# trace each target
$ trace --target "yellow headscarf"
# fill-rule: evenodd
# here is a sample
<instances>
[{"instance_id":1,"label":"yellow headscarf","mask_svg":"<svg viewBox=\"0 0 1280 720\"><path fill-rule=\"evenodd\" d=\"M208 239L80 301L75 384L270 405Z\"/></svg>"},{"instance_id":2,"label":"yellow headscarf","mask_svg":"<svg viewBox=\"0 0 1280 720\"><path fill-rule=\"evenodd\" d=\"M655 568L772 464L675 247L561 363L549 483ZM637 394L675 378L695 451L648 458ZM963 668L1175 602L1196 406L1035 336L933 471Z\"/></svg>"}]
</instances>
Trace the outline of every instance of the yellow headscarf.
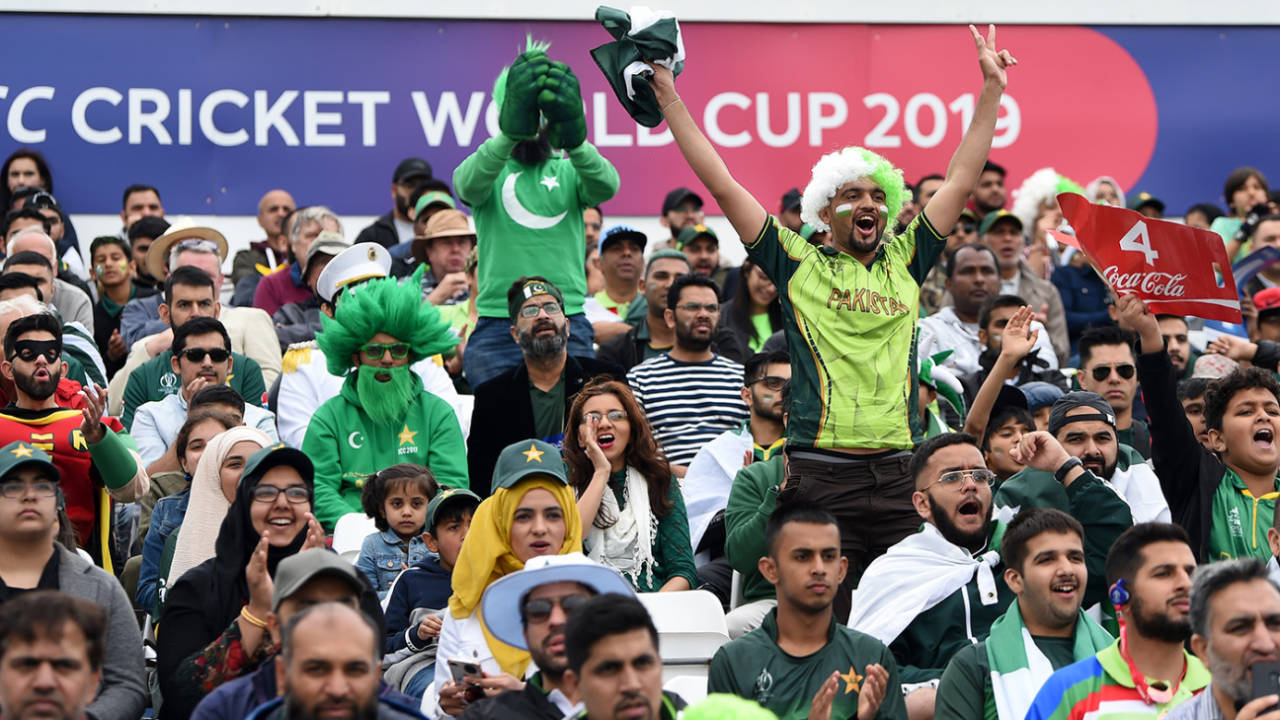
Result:
<instances>
[{"instance_id":1,"label":"yellow headscarf","mask_svg":"<svg viewBox=\"0 0 1280 720\"><path fill-rule=\"evenodd\" d=\"M582 529L573 489L557 480L537 476L520 480L512 489L500 488L477 507L452 574L453 594L448 603L454 618L467 618L474 612L479 620L489 648L503 671L521 679L530 660L529 653L501 642L490 634L478 607L483 593L490 583L506 575L523 569L524 565L512 552L510 541L511 524L519 503L530 490L545 489L553 495L563 511L566 531L564 543L557 554L582 552Z\"/></svg>"}]
</instances>

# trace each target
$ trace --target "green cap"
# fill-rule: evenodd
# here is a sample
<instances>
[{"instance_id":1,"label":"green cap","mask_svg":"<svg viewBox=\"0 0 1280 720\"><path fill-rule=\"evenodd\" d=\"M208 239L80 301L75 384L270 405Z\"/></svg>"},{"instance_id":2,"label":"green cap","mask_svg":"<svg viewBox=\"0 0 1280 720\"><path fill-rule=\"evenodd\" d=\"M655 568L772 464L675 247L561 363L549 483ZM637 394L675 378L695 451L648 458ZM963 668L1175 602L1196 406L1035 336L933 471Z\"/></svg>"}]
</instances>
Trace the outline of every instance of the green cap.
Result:
<instances>
[{"instance_id":1,"label":"green cap","mask_svg":"<svg viewBox=\"0 0 1280 720\"><path fill-rule=\"evenodd\" d=\"M663 248L653 252L647 260L645 268L645 276L654 262L661 259L676 259L681 261L688 265L688 257L681 251L669 248Z\"/></svg>"},{"instance_id":2,"label":"green cap","mask_svg":"<svg viewBox=\"0 0 1280 720\"><path fill-rule=\"evenodd\" d=\"M354 594L358 599L365 587L353 564L344 560L336 553L326 548L313 548L295 554L280 561L275 574L272 602L272 611L278 611L280 604L303 588L311 580L324 576L335 577L349 584Z\"/></svg>"},{"instance_id":3,"label":"green cap","mask_svg":"<svg viewBox=\"0 0 1280 720\"><path fill-rule=\"evenodd\" d=\"M1020 231L1024 230L1023 221L1011 212L1005 209L1000 209L989 213L983 218L979 228L979 236L985 235L995 223L1006 218L1015 223Z\"/></svg>"},{"instance_id":4,"label":"green cap","mask_svg":"<svg viewBox=\"0 0 1280 720\"><path fill-rule=\"evenodd\" d=\"M500 488L510 488L526 477L540 475L567 485L567 472L559 451L552 445L541 440L532 439L519 441L508 446L502 450L496 463L491 488L491 493Z\"/></svg>"},{"instance_id":5,"label":"green cap","mask_svg":"<svg viewBox=\"0 0 1280 720\"><path fill-rule=\"evenodd\" d=\"M1143 191L1132 195L1128 198L1127 209L1136 211L1145 206L1154 206L1162 215L1165 209L1165 203L1148 192Z\"/></svg>"},{"instance_id":6,"label":"green cap","mask_svg":"<svg viewBox=\"0 0 1280 720\"><path fill-rule=\"evenodd\" d=\"M450 194L437 190L422 193L415 206L415 218L430 206L435 205L443 206L452 209L456 209L456 204Z\"/></svg>"},{"instance_id":7,"label":"green cap","mask_svg":"<svg viewBox=\"0 0 1280 720\"><path fill-rule=\"evenodd\" d=\"M478 495L466 488L460 488L446 487L429 502L426 512L425 527L427 531L434 533L437 515L445 504L455 504L466 502L477 507L482 500Z\"/></svg>"},{"instance_id":8,"label":"green cap","mask_svg":"<svg viewBox=\"0 0 1280 720\"><path fill-rule=\"evenodd\" d=\"M269 470L278 466L294 467L306 482L311 483L314 478L314 467L309 457L300 450L283 443L278 443L259 450L249 457L241 476L241 482L256 482Z\"/></svg>"},{"instance_id":9,"label":"green cap","mask_svg":"<svg viewBox=\"0 0 1280 720\"><path fill-rule=\"evenodd\" d=\"M47 454L35 446L19 441L15 441L0 448L0 479L5 478L18 469L29 465L33 465L51 474L52 479L56 480L60 479L60 471L52 462Z\"/></svg>"},{"instance_id":10,"label":"green cap","mask_svg":"<svg viewBox=\"0 0 1280 720\"><path fill-rule=\"evenodd\" d=\"M682 248L689 243L701 236L708 236L716 242L717 246L719 245L718 235L708 226L699 224L683 228L677 237L677 247Z\"/></svg>"}]
</instances>

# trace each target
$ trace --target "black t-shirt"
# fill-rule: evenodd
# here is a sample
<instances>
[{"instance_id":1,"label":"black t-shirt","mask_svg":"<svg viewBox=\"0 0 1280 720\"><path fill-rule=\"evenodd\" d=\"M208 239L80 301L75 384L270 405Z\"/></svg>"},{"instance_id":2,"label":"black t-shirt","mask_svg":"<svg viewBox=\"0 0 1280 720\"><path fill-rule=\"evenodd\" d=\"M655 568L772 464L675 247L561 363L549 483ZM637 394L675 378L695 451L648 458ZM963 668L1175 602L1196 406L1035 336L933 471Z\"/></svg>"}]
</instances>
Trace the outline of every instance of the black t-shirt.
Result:
<instances>
[{"instance_id":1,"label":"black t-shirt","mask_svg":"<svg viewBox=\"0 0 1280 720\"><path fill-rule=\"evenodd\" d=\"M60 563L59 558L59 553L56 548L43 569L36 588L15 588L8 586L0 577L0 605L24 593L36 590L59 590L58 576Z\"/></svg>"}]
</instances>

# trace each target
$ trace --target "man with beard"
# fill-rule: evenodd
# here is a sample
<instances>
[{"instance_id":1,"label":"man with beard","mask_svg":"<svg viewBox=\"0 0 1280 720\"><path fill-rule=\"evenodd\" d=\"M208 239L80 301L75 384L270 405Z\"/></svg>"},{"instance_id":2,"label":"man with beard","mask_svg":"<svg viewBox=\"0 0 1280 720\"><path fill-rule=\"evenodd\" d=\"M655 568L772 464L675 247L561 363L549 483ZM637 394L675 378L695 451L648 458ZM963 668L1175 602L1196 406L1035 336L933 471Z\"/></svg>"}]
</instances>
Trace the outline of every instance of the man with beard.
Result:
<instances>
[{"instance_id":1,"label":"man with beard","mask_svg":"<svg viewBox=\"0 0 1280 720\"><path fill-rule=\"evenodd\" d=\"M1268 576L1266 567L1257 559L1218 562L1199 568L1193 577L1190 616L1192 650L1207 666L1213 681L1205 691L1174 709L1167 717L1171 720L1252 720L1258 716L1271 717L1276 713L1267 713L1279 699L1275 694L1255 698L1253 688L1253 670L1258 663L1273 663L1280 659L1280 588Z\"/></svg>"},{"instance_id":2,"label":"man with beard","mask_svg":"<svg viewBox=\"0 0 1280 720\"><path fill-rule=\"evenodd\" d=\"M12 321L4 335L5 360L0 363L0 374L15 385L15 398L0 414L0 446L19 440L49 453L60 472L67 514L74 527L78 543L106 568L112 567L109 555L100 544L105 535L103 524L110 519L99 515L99 510L106 502L102 490L118 501L131 502L146 494L149 487L148 477L119 420L105 416L106 391L98 386L83 391L84 409L60 408L54 392L67 368L62 359L61 324L52 314L41 312Z\"/></svg>"},{"instance_id":3,"label":"man with beard","mask_svg":"<svg viewBox=\"0 0 1280 720\"><path fill-rule=\"evenodd\" d=\"M1042 686L1025 717L1029 720L1058 720L1086 717L1096 720L1137 720L1164 717L1168 711L1203 690L1210 680L1209 670L1183 647L1190 633L1190 594L1196 562L1186 531L1168 523L1141 523L1122 534L1108 552L1106 563L1109 598L1121 618L1121 638L1093 656L1057 670Z\"/></svg>"},{"instance_id":4,"label":"man with beard","mask_svg":"<svg viewBox=\"0 0 1280 720\"><path fill-rule=\"evenodd\" d=\"M254 292L253 306L272 316L283 306L291 303L304 302L314 296L304 273L308 251L313 243L325 232L337 233L341 237L343 230L340 219L325 206L313 206L300 209L291 220L291 228L288 238L288 264L262 278Z\"/></svg>"},{"instance_id":5,"label":"man with beard","mask_svg":"<svg viewBox=\"0 0 1280 720\"><path fill-rule=\"evenodd\" d=\"M833 515L820 508L802 501L781 506L770 515L765 535L767 555L758 559L759 572L776 588L777 606L765 616L761 626L721 647L710 662L708 693L731 693L755 701L784 720L818 717L906 720L906 711L898 687L897 666L890 651L877 639L840 625L834 615L833 603L849 561L840 554L839 528Z\"/></svg>"},{"instance_id":6,"label":"man with beard","mask_svg":"<svg viewBox=\"0 0 1280 720\"><path fill-rule=\"evenodd\" d=\"M281 657L275 664L276 686L283 689L283 698L260 707L247 717L257 720L412 720L422 718L415 709L394 698L379 694L381 671L381 643L376 623L358 609L342 602L325 602L302 609L283 625Z\"/></svg>"},{"instance_id":7,"label":"man with beard","mask_svg":"<svg viewBox=\"0 0 1280 720\"><path fill-rule=\"evenodd\" d=\"M411 214L410 197L417 186L422 182L432 178L432 169L429 163L421 158L409 157L401 161L394 170L391 186L391 194L394 204L392 211L378 218L359 233L355 243L375 242L389 249L401 243L410 243L414 237L414 224Z\"/></svg>"},{"instance_id":8,"label":"man with beard","mask_svg":"<svg viewBox=\"0 0 1280 720\"><path fill-rule=\"evenodd\" d=\"M1134 417L1134 406L1139 390L1139 382L1135 377L1135 352L1133 333L1114 325L1089 329L1081 337L1078 344L1080 371L1076 376L1081 389L1103 396L1114 410L1119 441L1138 451L1145 459L1151 456L1151 434L1147 423ZM1164 347L1163 337L1157 336L1160 344L1145 347Z\"/></svg>"},{"instance_id":9,"label":"man with beard","mask_svg":"<svg viewBox=\"0 0 1280 720\"><path fill-rule=\"evenodd\" d=\"M639 364L627 372L627 382L644 410L675 476L684 477L688 464L702 447L724 431L738 427L750 416L741 392L744 373L743 365L711 351L711 345L720 312L717 285L706 276L692 273L677 277L668 291L664 321L675 333L675 345L670 351Z\"/></svg>"},{"instance_id":10,"label":"man with beard","mask_svg":"<svg viewBox=\"0 0 1280 720\"><path fill-rule=\"evenodd\" d=\"M586 123L578 81L568 66L548 59L547 45L530 42L528 48L494 83L494 101L499 110L499 134L483 143L457 167L452 178L459 198L473 210L478 244L477 321L463 358L466 376L474 388L522 363L520 349L508 341L510 326L506 292L516 277L538 275L547 278L563 292L563 313L572 329L569 338L569 355L593 357L593 330L583 311L587 280L583 269L584 210L613 198L619 186L618 171L586 140Z\"/></svg>"},{"instance_id":11,"label":"man with beard","mask_svg":"<svg viewBox=\"0 0 1280 720\"><path fill-rule=\"evenodd\" d=\"M979 224L990 213L1003 209L1007 201L1007 193L1005 187L1006 170L1001 166L988 160L985 164L972 191L972 202L976 210L976 219Z\"/></svg>"},{"instance_id":12,"label":"man with beard","mask_svg":"<svg viewBox=\"0 0 1280 720\"><path fill-rule=\"evenodd\" d=\"M459 718L465 720L520 718L527 720L557 720L574 714L581 709L576 687L566 686L563 675L568 666L563 632L573 612L590 598L605 593L634 596L633 588L617 571L594 563L580 553L532 558L524 569L501 577L485 590L482 600L482 614L490 633L501 642L529 652L537 672L526 679L522 690L501 692L479 701L468 703Z\"/></svg>"},{"instance_id":13,"label":"man with beard","mask_svg":"<svg viewBox=\"0 0 1280 720\"><path fill-rule=\"evenodd\" d=\"M645 271L639 287L643 300L637 299L630 307L627 322L633 326L625 334L600 343L598 357L628 370L643 361L659 355L674 346L674 331L666 326L664 316L667 292L676 277L692 271L685 255L676 249L660 248L651 254L645 266Z\"/></svg>"},{"instance_id":14,"label":"man with beard","mask_svg":"<svg viewBox=\"0 0 1280 720\"><path fill-rule=\"evenodd\" d=\"M311 419L301 446L316 466L314 512L317 520L330 532L342 514L362 512L361 497L364 480L374 472L397 463L410 462L428 466L441 486L466 487L465 443L454 410L447 401L427 391L409 364L455 348L458 340L434 306L421 300L421 268L403 285L394 278L376 279L346 290L332 317L322 316L322 331L315 337L332 375L347 375L339 393L320 406Z\"/></svg>"},{"instance_id":15,"label":"man with beard","mask_svg":"<svg viewBox=\"0 0 1280 720\"><path fill-rule=\"evenodd\" d=\"M564 423L569 408L580 389L592 378L604 374L622 380L622 368L593 358L576 356L569 352L568 341L571 333L560 289L541 275L518 278L507 291L511 338L522 353L523 362L475 388L475 398L467 456L472 491L482 498L490 494L493 469L503 448L521 439L538 438L559 447L563 439Z\"/></svg>"},{"instance_id":16,"label":"man with beard","mask_svg":"<svg viewBox=\"0 0 1280 720\"><path fill-rule=\"evenodd\" d=\"M664 248L679 249L678 239L684 229L703 224L705 217L702 211L704 202L700 196L687 187L678 187L666 193L662 204L659 221L662 226L667 227L670 233L670 238L660 245Z\"/></svg>"},{"instance_id":17,"label":"man with beard","mask_svg":"<svg viewBox=\"0 0 1280 720\"><path fill-rule=\"evenodd\" d=\"M1195 362L1199 355L1193 351L1188 338L1189 327L1185 317L1176 315L1160 314L1157 318L1158 325L1171 361L1180 378L1187 379L1191 377Z\"/></svg>"},{"instance_id":18,"label":"man with beard","mask_svg":"<svg viewBox=\"0 0 1280 720\"><path fill-rule=\"evenodd\" d=\"M1005 567L995 543L1005 532L1005 522L992 519L991 485L996 477L987 468L973 436L951 432L924 441L913 456L911 470L917 487L912 500L924 524L921 532L908 536L870 564L853 596L849 625L888 644L898 662L910 718L930 718L934 707L935 689L948 660L960 649L986 636L993 621L1003 613L1015 597L1003 573ZM1025 433L1011 451L1015 460L1035 469L1052 473L1064 487L1069 501L1069 514L1083 525L1087 567L1093 576L1085 589L1084 602L1086 607L1105 598L1102 559L1111 540L1122 531L1110 520L1118 513L1128 517L1128 509L1114 491L1082 467L1048 432Z\"/></svg>"},{"instance_id":19,"label":"man with beard","mask_svg":"<svg viewBox=\"0 0 1280 720\"><path fill-rule=\"evenodd\" d=\"M1086 579L1083 527L1074 518L1056 509L1036 508L1023 511L1008 524L1000 549L1006 564L1004 579L1017 598L993 624L988 639L961 649L949 663L939 683L935 720L971 720L982 717L1003 720L1022 719L1036 692L1053 671L1087 657L1109 645L1115 639L1081 610Z\"/></svg>"},{"instance_id":20,"label":"man with beard","mask_svg":"<svg viewBox=\"0 0 1280 720\"><path fill-rule=\"evenodd\" d=\"M1171 514L1155 473L1137 452L1117 440L1115 417L1110 405L1098 394L1075 390L1055 402L1050 412L1049 431L1073 457L1079 458L1086 469L1112 486L1126 502L1132 515L1132 522L1170 521ZM1049 474L1029 469L1017 473L1001 486L994 500L998 508L1025 509L1031 507L1055 507L1066 511L1068 503L1063 487ZM1127 525L1130 521L1118 515L1113 521Z\"/></svg>"},{"instance_id":21,"label":"man with beard","mask_svg":"<svg viewBox=\"0 0 1280 720\"><path fill-rule=\"evenodd\" d=\"M722 267L718 236L709 226L699 224L682 229L677 240L676 247L687 256L693 272L712 278L719 288L722 301L726 301L735 295L740 276L740 268Z\"/></svg>"}]
</instances>

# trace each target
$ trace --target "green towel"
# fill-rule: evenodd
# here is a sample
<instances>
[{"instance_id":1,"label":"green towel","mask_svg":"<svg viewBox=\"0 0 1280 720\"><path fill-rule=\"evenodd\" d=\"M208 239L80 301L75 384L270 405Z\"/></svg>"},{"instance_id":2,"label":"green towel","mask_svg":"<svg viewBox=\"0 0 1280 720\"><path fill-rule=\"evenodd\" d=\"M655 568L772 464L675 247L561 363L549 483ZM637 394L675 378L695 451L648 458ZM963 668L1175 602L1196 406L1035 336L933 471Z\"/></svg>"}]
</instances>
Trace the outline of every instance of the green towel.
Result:
<instances>
[{"instance_id":1,"label":"green towel","mask_svg":"<svg viewBox=\"0 0 1280 720\"><path fill-rule=\"evenodd\" d=\"M616 40L591 50L591 55L626 111L641 125L651 128L658 126L664 120L655 95L648 82L648 76L633 65L643 61L658 62L670 68L677 76L683 69L684 56L678 21L674 17L653 15L635 19L634 25L639 28L632 32L633 20L629 14L614 8L599 6L595 17Z\"/></svg>"}]
</instances>

